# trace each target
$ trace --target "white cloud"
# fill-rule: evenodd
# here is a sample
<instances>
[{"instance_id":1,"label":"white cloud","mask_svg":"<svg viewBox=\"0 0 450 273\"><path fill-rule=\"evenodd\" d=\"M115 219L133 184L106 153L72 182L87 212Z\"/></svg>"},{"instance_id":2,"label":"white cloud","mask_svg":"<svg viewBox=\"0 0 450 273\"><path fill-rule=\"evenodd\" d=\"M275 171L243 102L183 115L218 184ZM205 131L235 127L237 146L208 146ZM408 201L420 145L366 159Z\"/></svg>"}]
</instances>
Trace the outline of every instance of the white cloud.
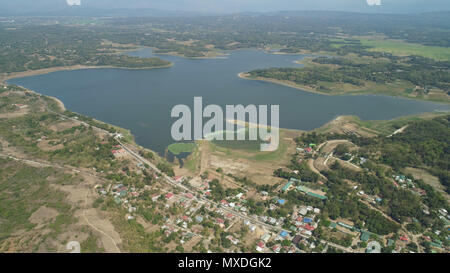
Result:
<instances>
[{"instance_id":1,"label":"white cloud","mask_svg":"<svg viewBox=\"0 0 450 273\"><path fill-rule=\"evenodd\" d=\"M366 0L368 5L371 6L380 6L381 4L381 0Z\"/></svg>"},{"instance_id":2,"label":"white cloud","mask_svg":"<svg viewBox=\"0 0 450 273\"><path fill-rule=\"evenodd\" d=\"M81 0L66 0L67 4L70 6L80 6L81 4Z\"/></svg>"}]
</instances>

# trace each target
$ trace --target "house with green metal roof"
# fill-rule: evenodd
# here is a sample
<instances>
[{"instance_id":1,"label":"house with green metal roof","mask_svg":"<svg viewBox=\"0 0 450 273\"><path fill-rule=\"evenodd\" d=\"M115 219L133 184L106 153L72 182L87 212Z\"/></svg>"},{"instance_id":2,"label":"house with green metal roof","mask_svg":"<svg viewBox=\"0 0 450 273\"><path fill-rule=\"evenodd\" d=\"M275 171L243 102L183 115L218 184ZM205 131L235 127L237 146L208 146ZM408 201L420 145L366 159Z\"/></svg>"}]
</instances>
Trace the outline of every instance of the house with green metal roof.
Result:
<instances>
[{"instance_id":1,"label":"house with green metal roof","mask_svg":"<svg viewBox=\"0 0 450 273\"><path fill-rule=\"evenodd\" d=\"M353 226L346 224L342 222L338 222L337 224L341 226L350 230L352 230L355 228Z\"/></svg>"},{"instance_id":2,"label":"house with green metal roof","mask_svg":"<svg viewBox=\"0 0 450 273\"><path fill-rule=\"evenodd\" d=\"M315 197L323 200L327 199L327 197L322 195L310 192L305 193L309 196Z\"/></svg>"},{"instance_id":3,"label":"house with green metal roof","mask_svg":"<svg viewBox=\"0 0 450 273\"><path fill-rule=\"evenodd\" d=\"M290 181L293 182L301 182L301 180L299 179L294 178L290 178Z\"/></svg>"},{"instance_id":4,"label":"house with green metal roof","mask_svg":"<svg viewBox=\"0 0 450 273\"><path fill-rule=\"evenodd\" d=\"M371 234L370 233L366 231L362 231L361 234L361 238L360 236L361 241L366 242L370 239Z\"/></svg>"},{"instance_id":5,"label":"house with green metal roof","mask_svg":"<svg viewBox=\"0 0 450 273\"><path fill-rule=\"evenodd\" d=\"M298 190L306 193L310 191L310 189L304 186L301 186L301 185L297 187Z\"/></svg>"},{"instance_id":6,"label":"house with green metal roof","mask_svg":"<svg viewBox=\"0 0 450 273\"><path fill-rule=\"evenodd\" d=\"M391 239L388 239L387 246L390 247L394 245L395 241Z\"/></svg>"},{"instance_id":7,"label":"house with green metal roof","mask_svg":"<svg viewBox=\"0 0 450 273\"><path fill-rule=\"evenodd\" d=\"M430 242L430 245L433 247L438 248L442 248L442 244L435 242Z\"/></svg>"},{"instance_id":8,"label":"house with green metal roof","mask_svg":"<svg viewBox=\"0 0 450 273\"><path fill-rule=\"evenodd\" d=\"M290 181L288 182L282 187L282 191L286 191L290 188L293 183L294 182Z\"/></svg>"}]
</instances>

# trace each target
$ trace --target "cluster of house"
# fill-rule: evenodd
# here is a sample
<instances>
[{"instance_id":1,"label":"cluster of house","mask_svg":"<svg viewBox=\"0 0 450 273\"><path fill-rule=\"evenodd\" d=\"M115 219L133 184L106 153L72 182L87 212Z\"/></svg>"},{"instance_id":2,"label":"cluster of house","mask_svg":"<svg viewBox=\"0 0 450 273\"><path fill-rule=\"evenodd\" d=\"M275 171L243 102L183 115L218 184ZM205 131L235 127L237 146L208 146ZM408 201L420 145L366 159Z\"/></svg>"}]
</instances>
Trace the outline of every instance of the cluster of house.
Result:
<instances>
[{"instance_id":1,"label":"cluster of house","mask_svg":"<svg viewBox=\"0 0 450 273\"><path fill-rule=\"evenodd\" d=\"M283 224L285 219L284 217L281 217L277 219L272 217L266 216L259 216L259 220L266 223L276 226L279 226Z\"/></svg>"},{"instance_id":2,"label":"cluster of house","mask_svg":"<svg viewBox=\"0 0 450 273\"><path fill-rule=\"evenodd\" d=\"M302 239L307 242L305 238L299 235L297 235L292 238L287 231L283 231L276 235L269 232L264 233L260 238L255 247L256 251L262 253L271 253L269 252L278 253L282 252L287 253L296 253L300 251L296 247ZM292 241L295 245L284 246L279 242L284 240ZM269 247L268 248L268 243L272 238L276 243Z\"/></svg>"},{"instance_id":3,"label":"cluster of house","mask_svg":"<svg viewBox=\"0 0 450 273\"><path fill-rule=\"evenodd\" d=\"M129 203L129 199L133 199L137 198L140 194L140 191L133 187L127 187L120 183L117 184L112 186L111 189L111 194L114 198L114 199L117 204L121 204L128 205ZM104 188L100 186L97 190L99 194L104 196L108 195L108 191Z\"/></svg>"},{"instance_id":4,"label":"cluster of house","mask_svg":"<svg viewBox=\"0 0 450 273\"><path fill-rule=\"evenodd\" d=\"M300 233L311 237L313 231L317 228L319 222L314 220L319 213L320 215L320 208L315 208L311 206L304 206L306 207L301 207L297 210L292 213L291 218L292 224L289 229L295 233L299 232Z\"/></svg>"},{"instance_id":5,"label":"cluster of house","mask_svg":"<svg viewBox=\"0 0 450 273\"><path fill-rule=\"evenodd\" d=\"M366 230L363 230L356 227L347 223L346 223L339 221L337 222L330 222L329 228L331 228L333 229L338 227L339 226L343 228L347 229L354 232L359 232L360 234L360 240L363 242L368 242L369 240L372 236L374 237L379 236Z\"/></svg>"},{"instance_id":6,"label":"cluster of house","mask_svg":"<svg viewBox=\"0 0 450 273\"><path fill-rule=\"evenodd\" d=\"M301 185L294 187L295 185L301 183L301 179L291 178L290 179L285 185L281 187L281 191L284 192L286 192L294 188L303 193L309 196L321 199L322 200L328 199L327 198L324 193L320 192L322 191L317 191L309 188L305 186Z\"/></svg>"},{"instance_id":7,"label":"cluster of house","mask_svg":"<svg viewBox=\"0 0 450 273\"><path fill-rule=\"evenodd\" d=\"M313 148L317 146L315 145L317 144L311 143L306 147L298 147L296 148L297 152L308 154L310 154L314 151Z\"/></svg>"},{"instance_id":8,"label":"cluster of house","mask_svg":"<svg viewBox=\"0 0 450 273\"><path fill-rule=\"evenodd\" d=\"M116 158L118 157L122 157L126 155L127 153L125 149L124 149L119 145L115 145L111 151L111 152Z\"/></svg>"},{"instance_id":9,"label":"cluster of house","mask_svg":"<svg viewBox=\"0 0 450 273\"><path fill-rule=\"evenodd\" d=\"M202 180L201 185L196 188L202 193L203 197L209 197L211 194L210 184L211 180L206 179Z\"/></svg>"},{"instance_id":10,"label":"cluster of house","mask_svg":"<svg viewBox=\"0 0 450 273\"><path fill-rule=\"evenodd\" d=\"M426 191L420 188L416 187L412 179L406 177L405 175L400 174L398 175L393 175L394 180L394 184L397 188L399 187L411 189L414 193L416 193L421 196L426 195Z\"/></svg>"},{"instance_id":11,"label":"cluster of house","mask_svg":"<svg viewBox=\"0 0 450 273\"><path fill-rule=\"evenodd\" d=\"M194 198L194 195L190 193L177 194L177 195L171 192L167 192L164 196L167 201L166 207L170 207L171 204L177 204L185 208L189 207L191 205ZM161 195L153 195L152 197L152 201L155 202L159 199Z\"/></svg>"},{"instance_id":12,"label":"cluster of house","mask_svg":"<svg viewBox=\"0 0 450 273\"><path fill-rule=\"evenodd\" d=\"M246 196L242 191L234 196L229 196L225 199L221 200L220 204L224 207L226 207L232 209L237 212L240 212L244 214L247 214L248 210L246 206L244 205L247 203Z\"/></svg>"},{"instance_id":13,"label":"cluster of house","mask_svg":"<svg viewBox=\"0 0 450 273\"><path fill-rule=\"evenodd\" d=\"M236 217L234 214L224 210L220 208L217 208L212 210L221 216L217 217L215 221L218 226L222 229L226 227L226 221L232 221Z\"/></svg>"},{"instance_id":14,"label":"cluster of house","mask_svg":"<svg viewBox=\"0 0 450 273\"><path fill-rule=\"evenodd\" d=\"M128 220L134 219L133 213L135 213L137 209L132 204L135 198L136 198L141 194L140 191L133 187L127 187L120 183L112 186L110 193L114 198L114 200L117 204L122 205L128 210L129 214L126 215ZM108 190L103 187L99 185L96 187L97 193L101 196L106 196L109 194Z\"/></svg>"},{"instance_id":15,"label":"cluster of house","mask_svg":"<svg viewBox=\"0 0 450 273\"><path fill-rule=\"evenodd\" d=\"M165 236L168 237L173 233L176 232L180 232L181 238L179 242L181 243L179 244L183 244L190 240L192 238L196 236L198 236L199 235L188 230L184 230L179 227L175 225L170 224L166 224L161 227L161 228L163 231Z\"/></svg>"},{"instance_id":16,"label":"cluster of house","mask_svg":"<svg viewBox=\"0 0 450 273\"><path fill-rule=\"evenodd\" d=\"M378 204L382 202L382 198L379 197L375 195L370 195L361 190L357 192L357 195L363 198L370 203L374 204L374 205ZM358 189L358 186L354 186L353 189L356 190Z\"/></svg>"}]
</instances>

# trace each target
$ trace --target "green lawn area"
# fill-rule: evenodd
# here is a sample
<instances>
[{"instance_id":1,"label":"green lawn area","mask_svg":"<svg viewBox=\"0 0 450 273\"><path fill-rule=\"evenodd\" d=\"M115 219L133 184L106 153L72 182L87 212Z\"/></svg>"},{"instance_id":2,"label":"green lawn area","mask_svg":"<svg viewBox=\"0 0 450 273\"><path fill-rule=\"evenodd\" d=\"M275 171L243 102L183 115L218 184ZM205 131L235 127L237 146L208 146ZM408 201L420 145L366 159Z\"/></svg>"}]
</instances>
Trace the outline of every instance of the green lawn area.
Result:
<instances>
[{"instance_id":1,"label":"green lawn area","mask_svg":"<svg viewBox=\"0 0 450 273\"><path fill-rule=\"evenodd\" d=\"M193 152L196 147L196 144L194 143L175 143L168 146L168 150L173 154L175 155L179 155L181 153L189 153Z\"/></svg>"},{"instance_id":2,"label":"green lawn area","mask_svg":"<svg viewBox=\"0 0 450 273\"><path fill-rule=\"evenodd\" d=\"M256 141L225 141L227 140L219 141L215 140L210 142L210 147L212 151L219 151L226 154L228 156L239 158L243 158L251 160L260 161L272 161L276 162L282 160L285 155L287 151L288 145L285 141L282 140L283 136L283 129L280 132L280 140L278 149L276 151L268 152L264 152L260 151L261 146L260 146L262 142L260 140Z\"/></svg>"},{"instance_id":3,"label":"green lawn area","mask_svg":"<svg viewBox=\"0 0 450 273\"><path fill-rule=\"evenodd\" d=\"M450 48L442 47L431 46L427 46L399 41L393 40L383 40L379 39L375 40L367 39L361 39L361 45L373 47L370 51L384 52L388 52L395 55L416 55L434 59L442 61L446 61L450 60Z\"/></svg>"}]
</instances>

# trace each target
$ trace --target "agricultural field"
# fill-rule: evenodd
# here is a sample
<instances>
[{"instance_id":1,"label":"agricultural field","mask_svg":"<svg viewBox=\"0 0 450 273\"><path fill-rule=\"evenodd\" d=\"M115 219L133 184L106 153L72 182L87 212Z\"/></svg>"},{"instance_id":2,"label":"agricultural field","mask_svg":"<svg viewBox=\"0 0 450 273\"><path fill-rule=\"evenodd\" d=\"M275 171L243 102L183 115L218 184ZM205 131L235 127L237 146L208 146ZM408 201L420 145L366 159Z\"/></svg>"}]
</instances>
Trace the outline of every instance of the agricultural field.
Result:
<instances>
[{"instance_id":1,"label":"agricultural field","mask_svg":"<svg viewBox=\"0 0 450 273\"><path fill-rule=\"evenodd\" d=\"M384 39L360 39L362 46L367 46L372 47L368 50L378 52L386 52L390 53L394 55L402 56L415 55L433 59L439 61L450 61L450 48L448 47L427 46L419 44L410 43L403 41Z\"/></svg>"}]
</instances>

